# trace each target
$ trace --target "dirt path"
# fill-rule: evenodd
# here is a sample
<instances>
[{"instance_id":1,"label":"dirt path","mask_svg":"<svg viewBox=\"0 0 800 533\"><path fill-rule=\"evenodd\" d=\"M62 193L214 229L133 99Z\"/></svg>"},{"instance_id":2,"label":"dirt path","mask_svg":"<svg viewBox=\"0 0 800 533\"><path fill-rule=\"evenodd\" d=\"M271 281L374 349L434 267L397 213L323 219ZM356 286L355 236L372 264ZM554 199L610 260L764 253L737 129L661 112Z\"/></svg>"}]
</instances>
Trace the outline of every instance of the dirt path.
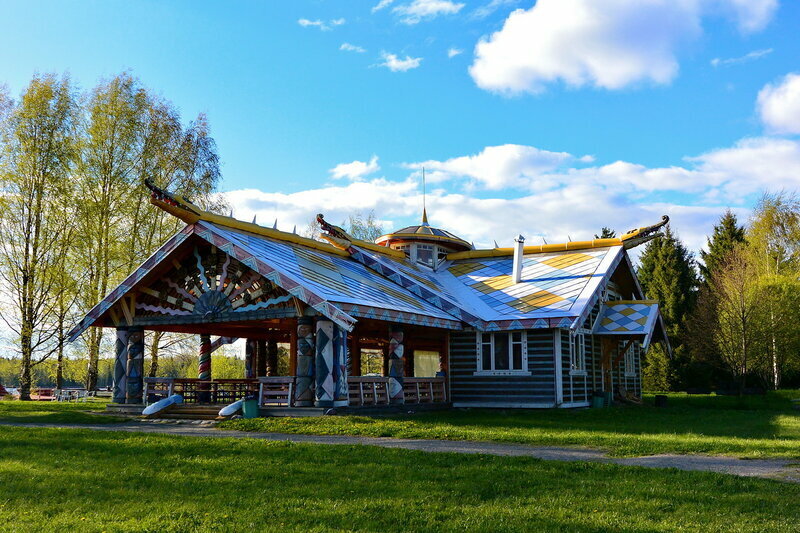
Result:
<instances>
[{"instance_id":1,"label":"dirt path","mask_svg":"<svg viewBox=\"0 0 800 533\"><path fill-rule=\"evenodd\" d=\"M508 456L522 456L555 461L585 461L654 468L673 468L689 471L707 471L741 476L771 478L800 483L800 460L751 460L720 456L688 455L659 455L625 458L613 458L598 450L583 448L546 447L486 442L421 439L379 438L335 435L331 436L231 431L220 430L213 427L191 424L165 424L142 422L115 424L53 424L0 422L0 425L34 428L63 428L162 434L184 436L224 438L249 438L276 441L333 445L362 445L423 451Z\"/></svg>"}]
</instances>

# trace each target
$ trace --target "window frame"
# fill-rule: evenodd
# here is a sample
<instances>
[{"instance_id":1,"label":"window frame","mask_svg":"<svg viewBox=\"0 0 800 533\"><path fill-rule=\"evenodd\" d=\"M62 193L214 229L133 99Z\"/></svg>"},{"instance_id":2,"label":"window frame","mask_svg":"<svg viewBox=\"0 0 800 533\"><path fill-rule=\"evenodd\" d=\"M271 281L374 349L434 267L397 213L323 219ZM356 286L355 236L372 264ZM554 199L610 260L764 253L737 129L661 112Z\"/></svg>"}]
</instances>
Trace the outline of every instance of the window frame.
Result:
<instances>
[{"instance_id":1,"label":"window frame","mask_svg":"<svg viewBox=\"0 0 800 533\"><path fill-rule=\"evenodd\" d=\"M586 361L586 330L579 330L573 334L570 334L569 352L570 356L570 375L575 376L587 376Z\"/></svg>"},{"instance_id":2,"label":"window frame","mask_svg":"<svg viewBox=\"0 0 800 533\"><path fill-rule=\"evenodd\" d=\"M635 364L636 350L639 350L638 342L634 341L627 351L624 355L623 360L623 369L625 377L636 377L637 375L635 370L636 366Z\"/></svg>"},{"instance_id":3,"label":"window frame","mask_svg":"<svg viewBox=\"0 0 800 533\"><path fill-rule=\"evenodd\" d=\"M476 359L477 369L473 374L479 376L510 376L531 375L528 365L527 334L527 330L515 330L513 331L487 332L481 331L476 331ZM509 369L496 369L495 356L495 335L508 335L508 357ZM484 344L490 344L490 369L484 369L483 364L483 348ZM512 368L514 363L514 345L520 346L521 358L521 368L518 369ZM520 341L513 341L513 335L518 332L520 335ZM483 335L489 335L489 343L484 342Z\"/></svg>"}]
</instances>

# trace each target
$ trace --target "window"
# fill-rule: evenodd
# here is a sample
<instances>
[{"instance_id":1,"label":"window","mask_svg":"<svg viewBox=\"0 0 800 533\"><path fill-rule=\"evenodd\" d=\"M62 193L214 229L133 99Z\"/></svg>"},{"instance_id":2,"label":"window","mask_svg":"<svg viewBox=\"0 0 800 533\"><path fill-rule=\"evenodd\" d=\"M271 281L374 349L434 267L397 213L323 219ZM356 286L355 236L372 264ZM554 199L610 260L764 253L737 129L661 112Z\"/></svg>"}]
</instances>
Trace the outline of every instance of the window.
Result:
<instances>
[{"instance_id":1,"label":"window","mask_svg":"<svg viewBox=\"0 0 800 533\"><path fill-rule=\"evenodd\" d=\"M519 331L513 332L491 333L477 333L478 373L503 374L527 373L527 356L526 333Z\"/></svg>"},{"instance_id":2,"label":"window","mask_svg":"<svg viewBox=\"0 0 800 533\"><path fill-rule=\"evenodd\" d=\"M624 371L626 376L630 377L636 375L636 371L635 364L636 354L639 348L638 343L633 343L626 352L624 358Z\"/></svg>"},{"instance_id":3,"label":"window","mask_svg":"<svg viewBox=\"0 0 800 533\"><path fill-rule=\"evenodd\" d=\"M570 337L570 373L586 373L585 348L585 337L584 333L577 333Z\"/></svg>"},{"instance_id":4,"label":"window","mask_svg":"<svg viewBox=\"0 0 800 533\"><path fill-rule=\"evenodd\" d=\"M434 246L425 244L416 244L416 262L422 263L431 267L432 269L434 266Z\"/></svg>"},{"instance_id":5,"label":"window","mask_svg":"<svg viewBox=\"0 0 800 533\"><path fill-rule=\"evenodd\" d=\"M413 363L414 377L435 377L439 371L440 367L440 355L438 351L418 350L413 350Z\"/></svg>"}]
</instances>

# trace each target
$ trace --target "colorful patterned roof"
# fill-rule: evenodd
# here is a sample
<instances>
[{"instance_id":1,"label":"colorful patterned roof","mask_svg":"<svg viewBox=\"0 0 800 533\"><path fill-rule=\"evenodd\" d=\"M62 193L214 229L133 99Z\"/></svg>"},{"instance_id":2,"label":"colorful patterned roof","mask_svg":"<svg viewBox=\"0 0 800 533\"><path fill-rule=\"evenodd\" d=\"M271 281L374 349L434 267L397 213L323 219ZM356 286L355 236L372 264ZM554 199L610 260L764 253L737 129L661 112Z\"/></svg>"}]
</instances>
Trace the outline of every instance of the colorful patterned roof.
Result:
<instances>
[{"instance_id":1,"label":"colorful patterned roof","mask_svg":"<svg viewBox=\"0 0 800 533\"><path fill-rule=\"evenodd\" d=\"M618 300L603 303L600 314L594 328L593 333L601 335L616 335L628 337L643 337L645 347L649 342L659 316L658 302L653 300Z\"/></svg>"}]
</instances>

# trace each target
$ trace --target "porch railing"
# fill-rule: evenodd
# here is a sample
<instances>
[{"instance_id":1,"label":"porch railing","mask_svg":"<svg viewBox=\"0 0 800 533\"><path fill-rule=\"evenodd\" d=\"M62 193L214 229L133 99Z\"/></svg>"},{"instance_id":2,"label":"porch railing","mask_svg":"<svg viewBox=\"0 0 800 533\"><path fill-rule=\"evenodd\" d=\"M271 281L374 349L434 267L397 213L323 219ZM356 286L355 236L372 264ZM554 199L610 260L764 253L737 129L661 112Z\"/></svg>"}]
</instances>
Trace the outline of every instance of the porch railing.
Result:
<instances>
[{"instance_id":1,"label":"porch railing","mask_svg":"<svg viewBox=\"0 0 800 533\"><path fill-rule=\"evenodd\" d=\"M293 407L293 399L295 380L295 376L277 376L275 377L262 377L258 378L259 386L259 405L263 406L278 407Z\"/></svg>"},{"instance_id":2,"label":"porch railing","mask_svg":"<svg viewBox=\"0 0 800 533\"><path fill-rule=\"evenodd\" d=\"M254 379L236 379L203 381L195 379L181 378L145 378L145 399L148 404L175 394L183 396L184 403L199 403L228 404L249 396L257 398L260 406L279 407L293 407L295 376L279 376ZM348 380L349 394L349 405L356 406L389 405L389 378L377 376L349 376ZM422 378L407 377L404 381L404 396L406 404L443 403L447 402L446 382L444 377Z\"/></svg>"}]
</instances>

